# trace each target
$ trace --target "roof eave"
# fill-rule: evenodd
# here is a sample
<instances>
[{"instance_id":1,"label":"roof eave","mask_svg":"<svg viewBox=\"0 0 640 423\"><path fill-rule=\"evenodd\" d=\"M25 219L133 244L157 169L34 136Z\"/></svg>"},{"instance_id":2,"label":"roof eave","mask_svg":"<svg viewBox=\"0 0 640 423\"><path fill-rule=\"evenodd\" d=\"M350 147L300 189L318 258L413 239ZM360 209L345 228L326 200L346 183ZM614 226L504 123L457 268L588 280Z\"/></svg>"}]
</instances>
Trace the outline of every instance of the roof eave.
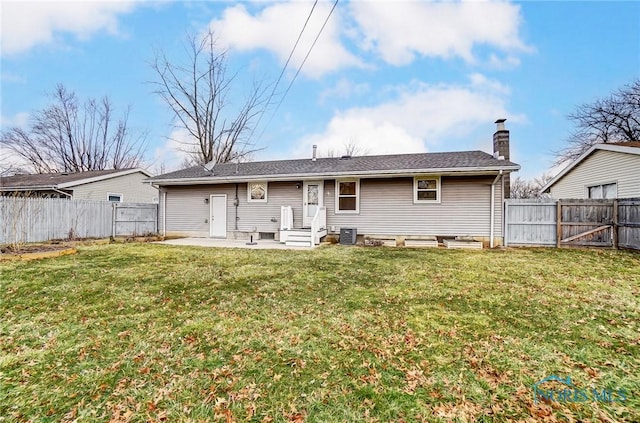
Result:
<instances>
[{"instance_id":1,"label":"roof eave","mask_svg":"<svg viewBox=\"0 0 640 423\"><path fill-rule=\"evenodd\" d=\"M58 188L56 185L42 185L40 186L4 186L0 187L0 191L26 191L35 190L39 191L46 190L54 190Z\"/></svg>"},{"instance_id":2,"label":"roof eave","mask_svg":"<svg viewBox=\"0 0 640 423\"><path fill-rule=\"evenodd\" d=\"M139 172L148 177L152 175L145 170L140 168L135 168L133 169L127 169L120 172L115 172L104 175L67 182L58 184L57 187L62 188L69 188L84 184L91 183L123 176Z\"/></svg>"},{"instance_id":3,"label":"roof eave","mask_svg":"<svg viewBox=\"0 0 640 423\"><path fill-rule=\"evenodd\" d=\"M460 168L442 168L420 169L401 169L389 170L337 172L311 173L283 174L266 175L224 176L218 176L191 178L169 178L165 179L149 180L152 184L161 185L178 185L197 184L226 183L260 181L277 181L303 179L316 179L342 177L374 177L409 176L421 174L490 174L501 171L517 171L521 169L519 165L511 166L470 167Z\"/></svg>"}]
</instances>

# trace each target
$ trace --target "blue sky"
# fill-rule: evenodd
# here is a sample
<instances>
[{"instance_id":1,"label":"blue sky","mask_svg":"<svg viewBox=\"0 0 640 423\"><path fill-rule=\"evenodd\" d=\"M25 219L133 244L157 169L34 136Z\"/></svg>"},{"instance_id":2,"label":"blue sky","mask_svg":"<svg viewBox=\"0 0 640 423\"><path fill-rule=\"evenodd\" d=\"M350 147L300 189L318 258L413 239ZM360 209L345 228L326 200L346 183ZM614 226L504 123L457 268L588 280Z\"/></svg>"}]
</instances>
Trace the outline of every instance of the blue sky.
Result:
<instances>
[{"instance_id":1,"label":"blue sky","mask_svg":"<svg viewBox=\"0 0 640 423\"><path fill-rule=\"evenodd\" d=\"M490 149L495 119L504 117L511 132L512 159L522 166L519 176L532 178L551 168L552 152L561 148L573 128L565 116L578 105L602 97L640 76L640 2L440 2L350 1L341 0L287 96L275 114L274 107L266 111L251 141L263 149L254 155L255 160L310 156L312 144L318 144L320 153L339 151L346 142L356 143L369 154ZM162 48L169 57L181 61L185 33L201 33L210 28L216 33L220 47L229 49L229 70L238 73L237 102L253 78L273 82L278 77L313 3L305 1L287 2L12 2L3 1L0 5L2 23L1 60L1 129L28 122L30 114L48 104L47 94L60 82L83 98L109 96L119 111L132 106L129 123L134 131L148 131L147 161L152 171L162 162L169 171L182 161L174 140L185 136L172 126L172 114L153 92L154 75L149 65L155 48ZM278 90L284 92L334 2L319 2Z\"/></svg>"}]
</instances>

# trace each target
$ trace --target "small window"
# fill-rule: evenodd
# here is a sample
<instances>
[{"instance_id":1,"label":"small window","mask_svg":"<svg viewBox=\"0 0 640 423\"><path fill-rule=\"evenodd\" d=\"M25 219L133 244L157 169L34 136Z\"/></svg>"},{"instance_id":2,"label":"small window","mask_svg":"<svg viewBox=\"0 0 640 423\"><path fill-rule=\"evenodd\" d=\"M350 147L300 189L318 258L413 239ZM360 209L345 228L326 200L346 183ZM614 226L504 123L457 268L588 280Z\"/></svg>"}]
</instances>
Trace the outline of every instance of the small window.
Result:
<instances>
[{"instance_id":1,"label":"small window","mask_svg":"<svg viewBox=\"0 0 640 423\"><path fill-rule=\"evenodd\" d=\"M617 198L617 183L610 183L608 184L596 185L587 187L587 193L589 199L612 199Z\"/></svg>"},{"instance_id":2,"label":"small window","mask_svg":"<svg viewBox=\"0 0 640 423\"><path fill-rule=\"evenodd\" d=\"M421 176L414 178L414 203L440 203L440 176Z\"/></svg>"},{"instance_id":3,"label":"small window","mask_svg":"<svg viewBox=\"0 0 640 423\"><path fill-rule=\"evenodd\" d=\"M603 198L608 199L612 199L617 197L617 186L616 182L611 184L607 184L603 185Z\"/></svg>"},{"instance_id":4,"label":"small window","mask_svg":"<svg viewBox=\"0 0 640 423\"><path fill-rule=\"evenodd\" d=\"M588 198L593 199L601 199L602 197L602 187L603 186L600 185L596 186L588 187Z\"/></svg>"},{"instance_id":5,"label":"small window","mask_svg":"<svg viewBox=\"0 0 640 423\"><path fill-rule=\"evenodd\" d=\"M359 213L359 180L338 180L336 183L336 213Z\"/></svg>"},{"instance_id":6,"label":"small window","mask_svg":"<svg viewBox=\"0 0 640 423\"><path fill-rule=\"evenodd\" d=\"M248 184L248 202L267 202L267 182L253 182Z\"/></svg>"},{"instance_id":7,"label":"small window","mask_svg":"<svg viewBox=\"0 0 640 423\"><path fill-rule=\"evenodd\" d=\"M107 196L107 200L111 202L122 202L122 194L115 194L109 193Z\"/></svg>"}]
</instances>

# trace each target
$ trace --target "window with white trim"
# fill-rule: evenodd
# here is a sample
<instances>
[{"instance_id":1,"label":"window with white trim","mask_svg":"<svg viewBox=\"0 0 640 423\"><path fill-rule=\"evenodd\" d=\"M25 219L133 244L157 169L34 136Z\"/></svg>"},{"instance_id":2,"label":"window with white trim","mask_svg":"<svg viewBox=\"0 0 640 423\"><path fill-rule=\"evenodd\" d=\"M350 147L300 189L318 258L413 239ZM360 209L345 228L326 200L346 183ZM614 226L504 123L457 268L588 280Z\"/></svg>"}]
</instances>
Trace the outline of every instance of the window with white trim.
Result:
<instances>
[{"instance_id":1,"label":"window with white trim","mask_svg":"<svg viewBox=\"0 0 640 423\"><path fill-rule=\"evenodd\" d=\"M440 176L419 176L414 178L414 203L440 203L441 199L440 194L441 179Z\"/></svg>"},{"instance_id":2,"label":"window with white trim","mask_svg":"<svg viewBox=\"0 0 640 423\"><path fill-rule=\"evenodd\" d=\"M107 196L107 200L111 202L122 202L123 196L122 194L108 193Z\"/></svg>"},{"instance_id":3,"label":"window with white trim","mask_svg":"<svg viewBox=\"0 0 640 423\"><path fill-rule=\"evenodd\" d=\"M267 202L267 190L268 186L267 182L248 182L248 202Z\"/></svg>"},{"instance_id":4,"label":"window with white trim","mask_svg":"<svg viewBox=\"0 0 640 423\"><path fill-rule=\"evenodd\" d=\"M589 199L610 199L617 198L617 183L608 183L610 184L605 184L590 186L587 187L587 194Z\"/></svg>"},{"instance_id":5,"label":"window with white trim","mask_svg":"<svg viewBox=\"0 0 640 423\"><path fill-rule=\"evenodd\" d=\"M354 180L336 180L336 197L335 213L359 213L359 191L360 181L356 179Z\"/></svg>"}]
</instances>

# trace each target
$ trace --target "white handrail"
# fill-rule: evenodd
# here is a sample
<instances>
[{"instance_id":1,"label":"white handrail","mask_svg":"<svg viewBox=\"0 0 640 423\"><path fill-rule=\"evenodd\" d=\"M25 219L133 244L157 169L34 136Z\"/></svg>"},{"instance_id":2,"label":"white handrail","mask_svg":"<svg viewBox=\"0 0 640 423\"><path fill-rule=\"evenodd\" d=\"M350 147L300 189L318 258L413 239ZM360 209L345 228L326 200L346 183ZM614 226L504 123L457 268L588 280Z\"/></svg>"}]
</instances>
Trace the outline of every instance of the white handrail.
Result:
<instances>
[{"instance_id":1,"label":"white handrail","mask_svg":"<svg viewBox=\"0 0 640 423\"><path fill-rule=\"evenodd\" d=\"M322 206L323 207L318 207L311 223L311 246L319 244L319 239L318 232L321 230L326 229L326 207Z\"/></svg>"},{"instance_id":2,"label":"white handrail","mask_svg":"<svg viewBox=\"0 0 640 423\"><path fill-rule=\"evenodd\" d=\"M280 229L281 230L291 230L293 227L293 212L291 206L281 206Z\"/></svg>"}]
</instances>

